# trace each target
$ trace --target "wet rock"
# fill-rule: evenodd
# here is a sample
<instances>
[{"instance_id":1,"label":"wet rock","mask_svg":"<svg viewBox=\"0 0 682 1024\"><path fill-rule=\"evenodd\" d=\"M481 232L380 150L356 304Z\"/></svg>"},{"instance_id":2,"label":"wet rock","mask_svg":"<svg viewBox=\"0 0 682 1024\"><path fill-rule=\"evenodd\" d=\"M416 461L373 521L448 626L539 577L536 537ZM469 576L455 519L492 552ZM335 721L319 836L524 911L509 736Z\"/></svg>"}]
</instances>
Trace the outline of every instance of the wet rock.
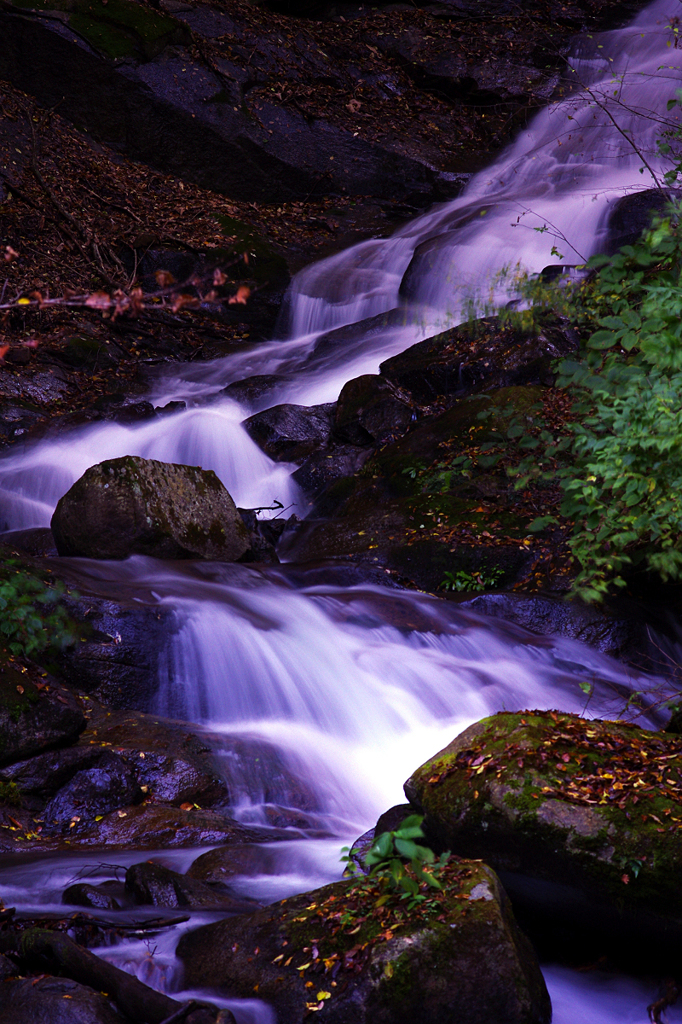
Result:
<instances>
[{"instance_id":1,"label":"wet rock","mask_svg":"<svg viewBox=\"0 0 682 1024\"><path fill-rule=\"evenodd\" d=\"M124 1019L114 1008L105 996L89 987L66 978L45 976L37 978L23 978L10 984L3 994L0 1012L0 1024L124 1024Z\"/></svg>"},{"instance_id":2,"label":"wet rock","mask_svg":"<svg viewBox=\"0 0 682 1024\"><path fill-rule=\"evenodd\" d=\"M140 801L143 795L130 767L123 759L112 753L107 752L102 754L96 766L77 771L66 785L61 788L47 805L44 812L46 831L72 832L74 836L88 828L97 818Z\"/></svg>"},{"instance_id":3,"label":"wet rock","mask_svg":"<svg viewBox=\"0 0 682 1024\"><path fill-rule=\"evenodd\" d=\"M463 396L480 390L530 384L550 384L553 380L551 365L556 358L569 355L578 348L577 336L567 323L549 321L538 335L526 334L501 323L497 317L475 321L472 328L462 325L412 346L402 353L385 361L380 367L381 374L413 397L417 401L428 405L440 396Z\"/></svg>"},{"instance_id":4,"label":"wet rock","mask_svg":"<svg viewBox=\"0 0 682 1024\"><path fill-rule=\"evenodd\" d=\"M595 648L608 656L640 666L650 645L647 623L634 617L629 618L621 617L600 607L588 606L556 598L534 595L510 594L484 594L462 603L461 607L469 608L482 614L515 623L541 635L560 636L571 638Z\"/></svg>"},{"instance_id":5,"label":"wet rock","mask_svg":"<svg viewBox=\"0 0 682 1024\"><path fill-rule=\"evenodd\" d=\"M127 890L139 904L173 908L218 908L242 913L258 905L247 900L238 900L215 891L203 882L178 873L152 861L148 861L133 865L126 871L125 885Z\"/></svg>"},{"instance_id":6,"label":"wet rock","mask_svg":"<svg viewBox=\"0 0 682 1024\"><path fill-rule=\"evenodd\" d=\"M9 531L0 535L0 542L15 550L37 557L49 557L57 555L56 547L52 533L49 528L29 528L29 529Z\"/></svg>"},{"instance_id":7,"label":"wet rock","mask_svg":"<svg viewBox=\"0 0 682 1024\"><path fill-rule=\"evenodd\" d=\"M113 811L73 839L83 846L148 849L190 847L223 843L264 842L297 838L296 833L246 826L226 816L210 810L193 809L189 810L152 804L144 804L121 811Z\"/></svg>"},{"instance_id":8,"label":"wet rock","mask_svg":"<svg viewBox=\"0 0 682 1024\"><path fill-rule=\"evenodd\" d=\"M270 375L256 375L231 383L219 393L237 402L251 407L256 406L269 405L268 400L273 393L287 383L288 378L280 375L268 374Z\"/></svg>"},{"instance_id":9,"label":"wet rock","mask_svg":"<svg viewBox=\"0 0 682 1024\"><path fill-rule=\"evenodd\" d=\"M69 576L69 583L75 583L79 597L69 596L64 600L69 612L80 625L82 640L61 652L57 658L63 677L72 685L108 704L110 709L136 708L143 711L152 707L158 691L160 675L160 654L164 651L177 624L172 609L155 602L145 603L125 595L111 599L87 592L93 581ZM57 564L55 574L61 570Z\"/></svg>"},{"instance_id":10,"label":"wet rock","mask_svg":"<svg viewBox=\"0 0 682 1024\"><path fill-rule=\"evenodd\" d=\"M249 435L269 457L277 461L302 461L312 453L327 444L331 434L335 404L330 403L309 407L287 404L278 405L265 410L246 419L243 424Z\"/></svg>"},{"instance_id":11,"label":"wet rock","mask_svg":"<svg viewBox=\"0 0 682 1024\"><path fill-rule=\"evenodd\" d=\"M111 712L101 707L93 707L88 727L81 740L91 751L93 745L104 744L115 749L117 754L130 766L136 781L148 799L161 803L180 805L188 802L203 807L227 803L229 799L227 785L221 774L217 753L223 738L205 734L188 723L171 721L155 716L125 712Z\"/></svg>"},{"instance_id":12,"label":"wet rock","mask_svg":"<svg viewBox=\"0 0 682 1024\"><path fill-rule=\"evenodd\" d=\"M339 911L353 902L350 881L341 881L265 908L248 917L239 916L183 934L177 951L185 969L185 983L190 986L219 988L241 996L251 996L257 983L259 996L274 1006L279 1019L296 1024L322 1003L325 1018L334 1024L349 1021L382 1024L441 1024L445 1020L475 1021L479 1024L497 1024L501 1020L522 1024L550 1021L551 1008L542 977L528 940L516 929L509 905L494 873L481 863L460 862L452 866L440 914L427 920L416 914L401 923L386 910L383 916L371 912L380 889L364 899L357 898L359 924L339 925Z\"/></svg>"},{"instance_id":13,"label":"wet rock","mask_svg":"<svg viewBox=\"0 0 682 1024\"><path fill-rule=\"evenodd\" d=\"M86 721L78 701L68 690L56 686L39 688L29 677L28 673L22 673L8 663L0 666L0 765L10 765L47 749L73 742L85 727Z\"/></svg>"},{"instance_id":14,"label":"wet rock","mask_svg":"<svg viewBox=\"0 0 682 1024\"><path fill-rule=\"evenodd\" d=\"M110 894L95 886L85 883L76 883L65 889L62 895L62 903L69 905L74 905L103 910L120 910L120 904Z\"/></svg>"},{"instance_id":15,"label":"wet rock","mask_svg":"<svg viewBox=\"0 0 682 1024\"><path fill-rule=\"evenodd\" d=\"M277 874L281 863L276 850L270 845L243 844L238 846L222 846L201 855L191 864L186 876L209 885L228 885L237 876L254 876L266 874Z\"/></svg>"},{"instance_id":16,"label":"wet rock","mask_svg":"<svg viewBox=\"0 0 682 1024\"><path fill-rule=\"evenodd\" d=\"M408 404L400 398L395 389L385 378L379 375L366 374L347 382L340 393L334 417L334 433L337 438L354 445L364 445L403 434L412 423L413 413Z\"/></svg>"},{"instance_id":17,"label":"wet rock","mask_svg":"<svg viewBox=\"0 0 682 1024\"><path fill-rule=\"evenodd\" d=\"M281 805L308 812L321 810L320 801L304 763L299 765L293 755L282 750L261 737L237 734L224 736L222 750L216 751L220 773L226 780L230 794L230 803L237 805L246 799L253 804Z\"/></svg>"},{"instance_id":18,"label":"wet rock","mask_svg":"<svg viewBox=\"0 0 682 1024\"><path fill-rule=\"evenodd\" d=\"M18 966L13 963L9 958L1 954L0 955L0 981L4 981L9 978L15 977L19 972Z\"/></svg>"},{"instance_id":19,"label":"wet rock","mask_svg":"<svg viewBox=\"0 0 682 1024\"><path fill-rule=\"evenodd\" d=\"M130 456L104 462L90 468L58 502L51 524L60 555L78 555L93 558L122 559L134 553L146 554L161 558L205 558L235 562L247 553L250 545L246 529L229 494L215 474L197 467L182 466Z\"/></svg>"},{"instance_id":20,"label":"wet rock","mask_svg":"<svg viewBox=\"0 0 682 1024\"><path fill-rule=\"evenodd\" d=\"M664 958L682 934L682 897L677 883L680 855L679 822L682 817L682 738L616 722L587 721L576 716L551 712L499 713L470 727L415 772L404 786L411 804L425 816L424 827L430 846L484 859L498 870L519 912L535 926L551 930L560 919L563 928L636 951L635 956L656 950Z\"/></svg>"},{"instance_id":21,"label":"wet rock","mask_svg":"<svg viewBox=\"0 0 682 1024\"><path fill-rule=\"evenodd\" d=\"M5 782L13 782L20 791L24 802L29 801L31 806L42 806L75 776L77 772L86 770L96 765L103 755L102 749L98 747L79 745L41 754L8 766L0 772L0 779Z\"/></svg>"},{"instance_id":22,"label":"wet rock","mask_svg":"<svg viewBox=\"0 0 682 1024\"><path fill-rule=\"evenodd\" d=\"M28 434L30 430L44 419L44 415L39 406L26 401L6 399L0 399L0 446L11 443ZM3 525L0 519L0 526Z\"/></svg>"},{"instance_id":23,"label":"wet rock","mask_svg":"<svg viewBox=\"0 0 682 1024\"><path fill-rule=\"evenodd\" d=\"M329 448L323 448L311 455L292 475L294 479L303 490L312 495L318 494L333 482L353 475L360 470L371 454L371 449L358 447L354 445L334 445Z\"/></svg>"},{"instance_id":24,"label":"wet rock","mask_svg":"<svg viewBox=\"0 0 682 1024\"><path fill-rule=\"evenodd\" d=\"M276 564L280 561L275 550L285 526L285 520L278 520L272 521L259 519L255 510L239 508L239 513L249 533L251 544L251 548L249 554L243 561L271 564Z\"/></svg>"},{"instance_id":25,"label":"wet rock","mask_svg":"<svg viewBox=\"0 0 682 1024\"><path fill-rule=\"evenodd\" d=\"M175 757L152 751L147 751L143 759L138 756L134 764L135 776L142 787L158 801L178 805L188 802L195 803L203 807L227 801L227 786L218 775L181 757ZM133 759L136 751L132 751Z\"/></svg>"}]
</instances>

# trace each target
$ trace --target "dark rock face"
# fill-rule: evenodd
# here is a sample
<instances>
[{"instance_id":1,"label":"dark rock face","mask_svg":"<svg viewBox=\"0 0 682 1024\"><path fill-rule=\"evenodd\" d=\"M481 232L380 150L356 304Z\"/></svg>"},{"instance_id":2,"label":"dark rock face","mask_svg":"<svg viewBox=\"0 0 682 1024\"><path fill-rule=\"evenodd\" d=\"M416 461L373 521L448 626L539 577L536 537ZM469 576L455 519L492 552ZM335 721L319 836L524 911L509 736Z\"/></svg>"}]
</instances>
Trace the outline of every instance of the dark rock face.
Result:
<instances>
[{"instance_id":1,"label":"dark rock face","mask_svg":"<svg viewBox=\"0 0 682 1024\"><path fill-rule=\"evenodd\" d=\"M17 671L8 664L0 669L0 765L10 765L47 749L74 741L85 727L86 721L79 704L69 691L56 686L40 689L23 673Z\"/></svg>"},{"instance_id":2,"label":"dark rock face","mask_svg":"<svg viewBox=\"0 0 682 1024\"><path fill-rule=\"evenodd\" d=\"M562 636L577 640L590 646L613 658L641 666L644 654L649 646L649 637L646 623L635 619L627 619L606 613L603 609L571 603L563 600L533 595L511 594L484 594L463 603L462 607L470 608L483 614L515 623L541 635Z\"/></svg>"},{"instance_id":3,"label":"dark rock face","mask_svg":"<svg viewBox=\"0 0 682 1024\"><path fill-rule=\"evenodd\" d=\"M364 445L404 433L412 422L413 414L408 404L399 397L394 387L382 376L366 374L347 382L340 393L334 417L334 434L341 440L354 445Z\"/></svg>"},{"instance_id":4,"label":"dark rock face","mask_svg":"<svg viewBox=\"0 0 682 1024\"><path fill-rule=\"evenodd\" d=\"M134 552L162 558L204 558L236 562L248 552L250 545L247 531L229 494L215 474L197 467L182 466L127 456L92 466L59 501L52 520L52 527L59 554L121 560Z\"/></svg>"},{"instance_id":5,"label":"dark rock face","mask_svg":"<svg viewBox=\"0 0 682 1024\"><path fill-rule=\"evenodd\" d=\"M611 256L625 245L634 245L645 231L651 227L653 219L658 215L665 217L671 198L679 198L679 190L646 189L620 198L611 207L603 236L603 243L599 250Z\"/></svg>"},{"instance_id":6,"label":"dark rock face","mask_svg":"<svg viewBox=\"0 0 682 1024\"><path fill-rule=\"evenodd\" d=\"M243 424L249 435L267 455L276 461L302 461L313 452L326 445L331 435L335 405L331 403L312 407L284 404L271 407L246 419Z\"/></svg>"},{"instance_id":7,"label":"dark rock face","mask_svg":"<svg viewBox=\"0 0 682 1024\"><path fill-rule=\"evenodd\" d=\"M3 993L0 1009L0 1024L124 1024L124 1019L112 1006L106 997L90 988L69 979L48 976L40 978L24 978L10 983Z\"/></svg>"},{"instance_id":8,"label":"dark rock face","mask_svg":"<svg viewBox=\"0 0 682 1024\"><path fill-rule=\"evenodd\" d=\"M138 802L142 799L143 794L135 779L131 767L120 757L112 753L104 753L96 766L78 771L47 805L44 812L47 829L65 832L72 830L78 834L91 825L97 817Z\"/></svg>"},{"instance_id":9,"label":"dark rock face","mask_svg":"<svg viewBox=\"0 0 682 1024\"><path fill-rule=\"evenodd\" d=\"M545 384L552 383L551 362L558 357L568 355L577 349L578 337L566 323L548 324L538 336L524 334L502 324L494 317L475 322L473 331L461 326L416 344L381 364L380 371L383 376L409 393L418 402L429 404L439 396L462 396L480 390L526 384Z\"/></svg>"},{"instance_id":10,"label":"dark rock face","mask_svg":"<svg viewBox=\"0 0 682 1024\"><path fill-rule=\"evenodd\" d=\"M542 977L529 943L517 930L507 901L495 874L484 865L463 862L454 869L439 920L424 921L416 915L403 924L374 921L359 928L339 926L339 909L349 900L350 883L345 880L267 907L248 917L240 916L184 934L178 947L188 986L215 986L246 997L258 983L259 996L274 1005L279 1019L291 1024L308 1019L310 1009L323 1003L325 1018L334 1024L415 1024L441 1024L445 1020L467 1021L471 1024L539 1024L550 1020L551 1008Z\"/></svg>"},{"instance_id":11,"label":"dark rock face","mask_svg":"<svg viewBox=\"0 0 682 1024\"><path fill-rule=\"evenodd\" d=\"M74 905L103 910L120 910L120 904L110 894L95 886L85 883L77 883L66 888L62 895L62 903L69 905Z\"/></svg>"},{"instance_id":12,"label":"dark rock face","mask_svg":"<svg viewBox=\"0 0 682 1024\"><path fill-rule=\"evenodd\" d=\"M551 712L521 712L496 714L468 728L413 774L404 787L411 804L423 815L428 842L437 849L449 848L465 856L481 857L498 870L520 913L552 929L560 917L562 926L583 935L585 929L618 947L635 945L646 955L647 946L665 958L682 936L682 900L678 884L680 849L678 829L682 806L679 781L682 768L682 741L679 736L652 732L618 722L587 721L576 716Z\"/></svg>"},{"instance_id":13,"label":"dark rock face","mask_svg":"<svg viewBox=\"0 0 682 1024\"><path fill-rule=\"evenodd\" d=\"M348 445L334 445L328 449L324 448L312 454L292 475L295 480L302 489L312 495L318 494L335 481L355 474L360 470L371 454L371 448Z\"/></svg>"},{"instance_id":14,"label":"dark rock face","mask_svg":"<svg viewBox=\"0 0 682 1024\"><path fill-rule=\"evenodd\" d=\"M151 861L147 861L132 866L126 871L125 887L138 904L175 908L189 907L196 908L219 908L243 913L250 901L240 901L215 891L201 881L186 876Z\"/></svg>"},{"instance_id":15,"label":"dark rock face","mask_svg":"<svg viewBox=\"0 0 682 1024\"><path fill-rule=\"evenodd\" d=\"M3 14L4 49L0 58L0 75L28 88L47 106L61 100L63 112L110 144L151 165L239 199L275 202L306 197L324 185L360 194L375 194L393 198L431 189L439 175L422 162L394 149L361 139L349 129L311 117L291 106L241 91L254 76L222 55L213 67L194 57L181 43L191 42L184 20L201 39L237 32L230 16L207 7L179 13L177 19L119 0L115 17L101 1L55 19L37 18L23 7ZM307 55L321 65L319 72L328 78L330 63L311 46Z\"/></svg>"}]
</instances>

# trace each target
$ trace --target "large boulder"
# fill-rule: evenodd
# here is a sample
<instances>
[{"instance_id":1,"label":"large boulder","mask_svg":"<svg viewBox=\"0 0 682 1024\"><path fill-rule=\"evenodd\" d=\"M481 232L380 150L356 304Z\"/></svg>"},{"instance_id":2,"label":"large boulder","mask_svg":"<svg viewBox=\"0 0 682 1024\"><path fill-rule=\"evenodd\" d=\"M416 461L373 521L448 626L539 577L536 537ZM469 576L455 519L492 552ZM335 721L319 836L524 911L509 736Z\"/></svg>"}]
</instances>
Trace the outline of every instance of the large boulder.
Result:
<instances>
[{"instance_id":1,"label":"large boulder","mask_svg":"<svg viewBox=\"0 0 682 1024\"><path fill-rule=\"evenodd\" d=\"M415 772L404 786L410 803L425 815L424 829L431 844L467 856L483 858L499 871L512 898L529 918L551 917L554 929L557 923L628 945L675 949L682 935L682 888L679 881L682 864L682 737L644 730L621 722L590 721L560 712L499 713L470 727Z\"/></svg>"},{"instance_id":2,"label":"large boulder","mask_svg":"<svg viewBox=\"0 0 682 1024\"><path fill-rule=\"evenodd\" d=\"M91 466L58 502L51 524L59 554L104 559L123 559L134 553L169 559L198 558L236 562L250 551L250 541L248 532L230 495L214 472L195 467L165 463L133 456L126 456Z\"/></svg>"},{"instance_id":3,"label":"large boulder","mask_svg":"<svg viewBox=\"0 0 682 1024\"><path fill-rule=\"evenodd\" d=\"M386 379L374 374L365 374L347 382L340 393L334 417L334 433L340 439L354 445L364 445L401 435L408 429L413 419L413 412L409 405Z\"/></svg>"},{"instance_id":4,"label":"large boulder","mask_svg":"<svg viewBox=\"0 0 682 1024\"><path fill-rule=\"evenodd\" d=\"M244 997L258 996L274 1006L279 1020L294 1024L307 1020L311 1011L321 1010L329 1024L441 1024L445 1021L465 1021L469 1024L532 1024L551 1020L551 1007L539 967L527 939L518 931L507 899L494 873L482 863L453 860L446 871L444 892L433 896L415 913L405 913L405 903L394 893L377 907L377 899L386 894L377 880L360 887L344 880L264 908L252 915L235 917L184 934L176 951L185 968L185 984L190 988L211 986Z\"/></svg>"},{"instance_id":5,"label":"large boulder","mask_svg":"<svg viewBox=\"0 0 682 1024\"><path fill-rule=\"evenodd\" d=\"M331 435L335 407L333 403L309 407L290 404L282 404L271 407L246 419L243 424L248 434L262 449L271 458L277 461L302 461L315 451L326 445Z\"/></svg>"}]
</instances>

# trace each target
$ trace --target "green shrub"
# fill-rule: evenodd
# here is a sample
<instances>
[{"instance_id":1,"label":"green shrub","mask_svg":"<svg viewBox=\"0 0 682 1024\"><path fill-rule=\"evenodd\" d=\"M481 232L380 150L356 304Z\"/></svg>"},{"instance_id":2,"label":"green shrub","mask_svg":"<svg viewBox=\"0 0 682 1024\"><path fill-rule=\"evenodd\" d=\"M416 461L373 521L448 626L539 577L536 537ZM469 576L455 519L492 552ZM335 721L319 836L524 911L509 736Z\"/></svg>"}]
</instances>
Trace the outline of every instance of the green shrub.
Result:
<instances>
[{"instance_id":1,"label":"green shrub","mask_svg":"<svg viewBox=\"0 0 682 1024\"><path fill-rule=\"evenodd\" d=\"M424 889L442 890L442 885L438 877L450 858L450 853L443 853L438 860L430 848L417 844L415 840L424 836L422 828L423 816L412 815L405 818L397 830L384 832L377 836L364 858L367 874L362 873L356 877L360 885L365 877L379 881L386 891L377 904L381 905L389 900L392 894L398 894L400 898L408 900L408 911L428 902L428 896ZM353 863L347 848L343 848L347 852L342 858L352 869Z\"/></svg>"},{"instance_id":2,"label":"green shrub","mask_svg":"<svg viewBox=\"0 0 682 1024\"><path fill-rule=\"evenodd\" d=\"M47 585L37 577L19 567L14 559L0 561L0 642L12 655L31 657L38 655L47 650L61 650L75 641L76 637L68 614L58 602L64 593L63 584Z\"/></svg>"},{"instance_id":3,"label":"green shrub","mask_svg":"<svg viewBox=\"0 0 682 1024\"><path fill-rule=\"evenodd\" d=\"M590 277L577 288L559 290L533 281L527 285L528 295L537 297L539 309L553 304L588 336L580 357L560 361L558 385L571 389L576 399L569 464L554 470L564 491L561 512L574 523L570 547L581 568L574 588L590 601L602 598L611 585L624 586L624 573L635 565L655 571L665 580L682 580L682 240L679 223L682 205L671 205L669 216L656 224L636 245L628 246L612 257L599 256L589 260ZM537 468L535 456L519 468L519 486L525 486ZM544 526L550 517L545 517L537 525Z\"/></svg>"}]
</instances>

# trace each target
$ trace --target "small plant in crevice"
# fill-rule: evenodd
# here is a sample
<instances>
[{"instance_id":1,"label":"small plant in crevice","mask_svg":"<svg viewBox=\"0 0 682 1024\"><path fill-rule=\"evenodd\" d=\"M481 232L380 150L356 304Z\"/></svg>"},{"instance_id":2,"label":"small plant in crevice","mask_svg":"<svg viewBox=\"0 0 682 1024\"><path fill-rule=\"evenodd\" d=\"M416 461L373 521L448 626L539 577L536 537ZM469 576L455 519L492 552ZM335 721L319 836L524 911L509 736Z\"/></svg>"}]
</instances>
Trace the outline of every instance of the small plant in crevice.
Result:
<instances>
[{"instance_id":1,"label":"small plant in crevice","mask_svg":"<svg viewBox=\"0 0 682 1024\"><path fill-rule=\"evenodd\" d=\"M499 568L485 569L469 573L464 570L460 570L455 573L445 571L444 578L439 587L442 590L456 592L479 592L496 588L505 571Z\"/></svg>"},{"instance_id":2,"label":"small plant in crevice","mask_svg":"<svg viewBox=\"0 0 682 1024\"><path fill-rule=\"evenodd\" d=\"M422 828L423 816L411 815L404 820L398 829L381 833L374 841L364 858L366 873L359 870L347 847L343 848L342 859L353 873L354 888L365 889L374 896L378 884L380 894L374 903L375 908L382 907L394 898L406 901L408 911L419 908L424 912L436 911L437 904L429 898L429 891L443 891L440 875L450 860L450 853L443 853L438 859L430 848L419 844L414 840L424 837ZM345 921L341 924L351 924L351 919Z\"/></svg>"}]
</instances>

